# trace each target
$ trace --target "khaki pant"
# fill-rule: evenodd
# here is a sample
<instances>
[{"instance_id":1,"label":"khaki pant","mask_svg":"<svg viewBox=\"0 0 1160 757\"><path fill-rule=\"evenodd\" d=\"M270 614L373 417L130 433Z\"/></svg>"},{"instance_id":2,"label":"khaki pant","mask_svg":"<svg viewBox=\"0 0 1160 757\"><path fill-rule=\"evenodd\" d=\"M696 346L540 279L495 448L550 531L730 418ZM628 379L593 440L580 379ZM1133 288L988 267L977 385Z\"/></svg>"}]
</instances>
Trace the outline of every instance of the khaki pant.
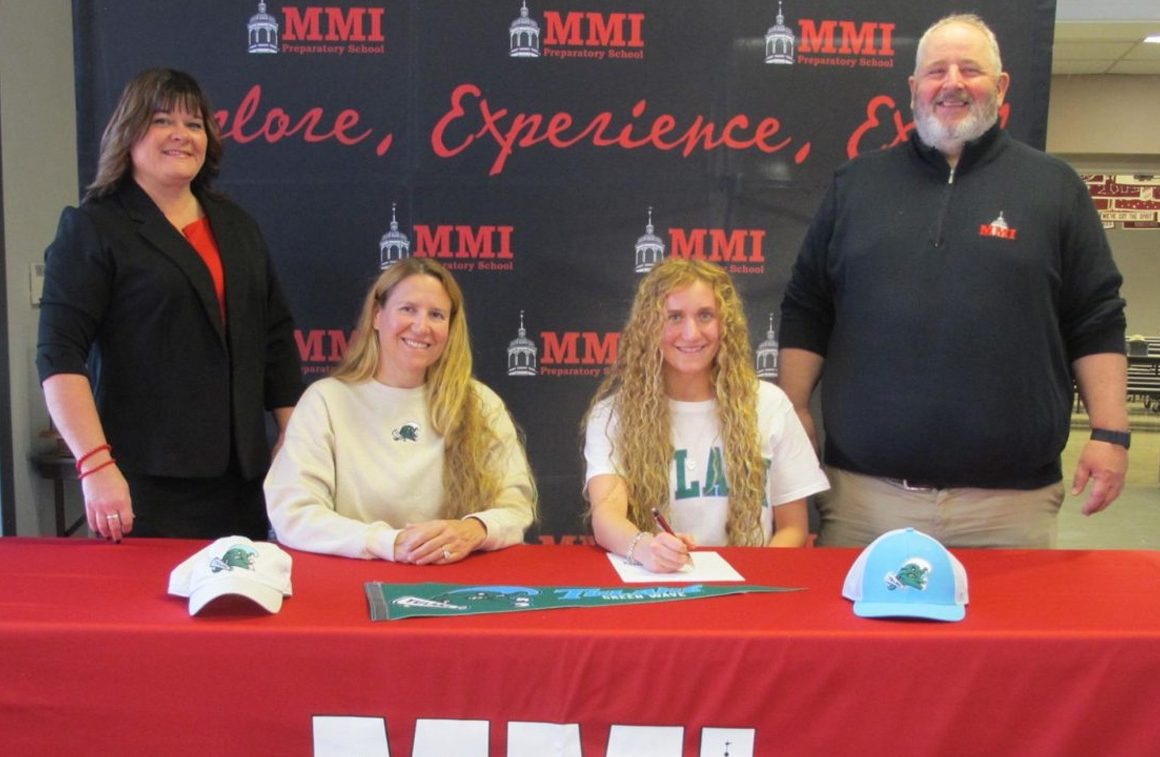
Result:
<instances>
[{"instance_id":1,"label":"khaki pant","mask_svg":"<svg viewBox=\"0 0 1160 757\"><path fill-rule=\"evenodd\" d=\"M961 488L913 490L894 480L856 474L832 467L826 467L831 489L818 495L817 503L821 518L818 546L865 546L883 533L897 528L912 527L933 537L948 547L1048 548L1056 547L1057 515L1064 497L1063 482L1032 490Z\"/></svg>"}]
</instances>

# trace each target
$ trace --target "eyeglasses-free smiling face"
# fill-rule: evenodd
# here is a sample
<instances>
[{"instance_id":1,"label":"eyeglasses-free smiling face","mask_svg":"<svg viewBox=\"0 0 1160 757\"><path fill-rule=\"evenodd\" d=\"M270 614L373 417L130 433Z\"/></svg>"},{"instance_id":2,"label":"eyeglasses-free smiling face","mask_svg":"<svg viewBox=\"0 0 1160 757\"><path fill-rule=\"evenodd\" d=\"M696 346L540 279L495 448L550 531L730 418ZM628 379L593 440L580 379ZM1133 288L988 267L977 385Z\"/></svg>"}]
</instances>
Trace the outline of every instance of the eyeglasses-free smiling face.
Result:
<instances>
[{"instance_id":1,"label":"eyeglasses-free smiling face","mask_svg":"<svg viewBox=\"0 0 1160 757\"><path fill-rule=\"evenodd\" d=\"M165 187L189 185L201 170L206 158L207 136L204 122L200 114L193 114L181 107L174 106L171 110L154 112L145 133L134 143L130 151L133 177L146 190Z\"/></svg>"},{"instance_id":2,"label":"eyeglasses-free smiling face","mask_svg":"<svg viewBox=\"0 0 1160 757\"><path fill-rule=\"evenodd\" d=\"M712 368L720 347L721 339L720 315L712 286L707 282L699 280L687 286L673 290L666 298L664 304L664 325L661 338L661 349L664 362L663 368L666 392L673 399L694 401L713 397Z\"/></svg>"},{"instance_id":3,"label":"eyeglasses-free smiling face","mask_svg":"<svg viewBox=\"0 0 1160 757\"><path fill-rule=\"evenodd\" d=\"M379 364L374 377L381 383L398 388L414 388L422 385L426 379L426 372L442 355L447 343L451 314L451 300L442 283L436 277L420 274L407 277L394 286L382 307L376 312L372 324L378 334Z\"/></svg>"},{"instance_id":4,"label":"eyeglasses-free smiling face","mask_svg":"<svg viewBox=\"0 0 1160 757\"><path fill-rule=\"evenodd\" d=\"M965 143L979 137L995 123L1009 84L1009 75L997 71L998 65L982 31L967 24L951 23L930 33L925 43L914 75L909 78L916 127L923 142L956 157Z\"/></svg>"}]
</instances>

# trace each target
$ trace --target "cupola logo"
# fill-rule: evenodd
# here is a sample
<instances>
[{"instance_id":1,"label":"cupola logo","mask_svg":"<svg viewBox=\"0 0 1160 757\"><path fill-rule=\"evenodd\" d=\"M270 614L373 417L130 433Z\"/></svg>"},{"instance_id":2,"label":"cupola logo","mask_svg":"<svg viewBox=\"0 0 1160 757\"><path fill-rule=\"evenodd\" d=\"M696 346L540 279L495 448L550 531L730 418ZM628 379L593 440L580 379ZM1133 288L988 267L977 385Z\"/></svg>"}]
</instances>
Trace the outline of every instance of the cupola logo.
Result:
<instances>
[{"instance_id":1,"label":"cupola logo","mask_svg":"<svg viewBox=\"0 0 1160 757\"><path fill-rule=\"evenodd\" d=\"M403 233L399 231L399 226L396 215L396 204L392 202L392 217L389 230L382 235L379 245L380 255L380 270L385 269L411 256L411 244L409 238Z\"/></svg>"},{"instance_id":2,"label":"cupola logo","mask_svg":"<svg viewBox=\"0 0 1160 757\"><path fill-rule=\"evenodd\" d=\"M756 369L758 377L764 379L778 379L778 356L779 344L776 337L773 323L774 315L770 312L769 319L769 326L766 338L758 346L756 350Z\"/></svg>"},{"instance_id":3,"label":"cupola logo","mask_svg":"<svg viewBox=\"0 0 1160 757\"><path fill-rule=\"evenodd\" d=\"M779 0L776 24L768 29L765 36L765 57L764 62L768 64L787 65L793 65L796 40L794 32L784 24L784 15L782 11L782 4Z\"/></svg>"},{"instance_id":4,"label":"cupola logo","mask_svg":"<svg viewBox=\"0 0 1160 757\"><path fill-rule=\"evenodd\" d=\"M247 25L249 42L248 47L248 53L265 54L274 54L278 53L279 37L279 25L276 19L266 12L266 3L263 1L258 3L258 12L251 17Z\"/></svg>"},{"instance_id":5,"label":"cupola logo","mask_svg":"<svg viewBox=\"0 0 1160 757\"><path fill-rule=\"evenodd\" d=\"M535 20L530 18L526 0L523 1L520 16L511 22L509 30L510 57L530 58L538 58L540 54L540 24Z\"/></svg>"},{"instance_id":6,"label":"cupola logo","mask_svg":"<svg viewBox=\"0 0 1160 757\"><path fill-rule=\"evenodd\" d=\"M507 372L509 376L535 376L537 372L538 349L535 343L527 337L527 332L524 325L524 310L520 310L520 324L517 337L510 342L507 349L507 357L508 365Z\"/></svg>"},{"instance_id":7,"label":"cupola logo","mask_svg":"<svg viewBox=\"0 0 1160 757\"><path fill-rule=\"evenodd\" d=\"M648 219L645 229L645 233L638 238L634 246L635 260L635 273L649 273L665 256L666 247L664 241L654 233L655 229L652 219L653 208L649 205L648 212Z\"/></svg>"}]
</instances>

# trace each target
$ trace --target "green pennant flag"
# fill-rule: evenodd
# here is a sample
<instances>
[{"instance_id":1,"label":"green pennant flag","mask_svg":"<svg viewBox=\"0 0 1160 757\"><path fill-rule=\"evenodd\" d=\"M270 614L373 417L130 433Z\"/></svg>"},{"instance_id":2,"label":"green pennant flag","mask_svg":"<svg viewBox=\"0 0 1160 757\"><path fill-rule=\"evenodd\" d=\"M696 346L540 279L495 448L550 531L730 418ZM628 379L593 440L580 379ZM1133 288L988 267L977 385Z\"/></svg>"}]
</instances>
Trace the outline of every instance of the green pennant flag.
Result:
<instances>
[{"instance_id":1,"label":"green pennant flag","mask_svg":"<svg viewBox=\"0 0 1160 757\"><path fill-rule=\"evenodd\" d=\"M801 589L788 587L692 584L676 586L604 587L537 587L502 585L480 585L437 583L395 584L379 582L365 582L365 588L372 620L395 620L420 616L436 617L553 609L571 607L598 607L698 599L745 593L764 593L797 591Z\"/></svg>"}]
</instances>

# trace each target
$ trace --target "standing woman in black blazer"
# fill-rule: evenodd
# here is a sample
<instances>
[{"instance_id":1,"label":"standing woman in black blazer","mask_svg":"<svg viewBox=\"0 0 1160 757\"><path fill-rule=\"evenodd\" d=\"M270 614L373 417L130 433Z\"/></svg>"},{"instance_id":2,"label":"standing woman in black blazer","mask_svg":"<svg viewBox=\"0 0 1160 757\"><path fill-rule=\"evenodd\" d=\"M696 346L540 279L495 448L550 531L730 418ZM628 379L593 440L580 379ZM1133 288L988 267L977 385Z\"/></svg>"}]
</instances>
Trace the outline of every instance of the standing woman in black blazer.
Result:
<instances>
[{"instance_id":1,"label":"standing woman in black blazer","mask_svg":"<svg viewBox=\"0 0 1160 757\"><path fill-rule=\"evenodd\" d=\"M48 249L39 327L37 366L51 417L77 460L90 531L117 541L124 535L205 538L236 534L264 540L268 532L261 484L270 460L264 411L272 411L280 434L302 389L292 318L279 288L265 242L254 219L208 185L219 169L223 146L208 98L191 76L167 68L144 71L128 84L102 137L97 175L80 207L63 210L55 240Z\"/></svg>"}]
</instances>

